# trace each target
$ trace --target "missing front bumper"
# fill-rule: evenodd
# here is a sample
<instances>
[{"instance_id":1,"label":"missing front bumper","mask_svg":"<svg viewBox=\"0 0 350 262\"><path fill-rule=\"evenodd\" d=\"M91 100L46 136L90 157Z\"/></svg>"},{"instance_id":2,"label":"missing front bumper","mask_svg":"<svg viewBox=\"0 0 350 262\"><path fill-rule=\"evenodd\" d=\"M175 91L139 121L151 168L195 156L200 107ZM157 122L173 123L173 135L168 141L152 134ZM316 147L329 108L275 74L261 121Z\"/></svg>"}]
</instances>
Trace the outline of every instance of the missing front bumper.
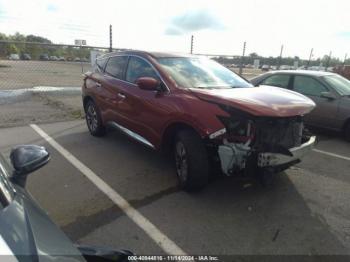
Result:
<instances>
[{"instance_id":1,"label":"missing front bumper","mask_svg":"<svg viewBox=\"0 0 350 262\"><path fill-rule=\"evenodd\" d=\"M263 153L254 153L250 147L246 145L240 144L229 143L219 146L218 151L219 159L220 157L221 168L224 174L230 176L237 172L240 172L248 166L252 165L259 168L277 168L288 167L299 162L302 157L310 151L311 151L314 146L316 141L316 136L311 136L308 141L304 143L300 146L289 149L290 155L287 155L279 153L261 152ZM249 157L254 155L257 157Z\"/></svg>"},{"instance_id":2,"label":"missing front bumper","mask_svg":"<svg viewBox=\"0 0 350 262\"><path fill-rule=\"evenodd\" d=\"M267 152L261 153L258 154L258 167L272 167L287 164L296 160L300 159L306 154L313 149L314 146L316 142L316 136L312 136L308 141L304 143L300 146L289 149L289 150L291 154L290 156L278 153L271 153Z\"/></svg>"}]
</instances>

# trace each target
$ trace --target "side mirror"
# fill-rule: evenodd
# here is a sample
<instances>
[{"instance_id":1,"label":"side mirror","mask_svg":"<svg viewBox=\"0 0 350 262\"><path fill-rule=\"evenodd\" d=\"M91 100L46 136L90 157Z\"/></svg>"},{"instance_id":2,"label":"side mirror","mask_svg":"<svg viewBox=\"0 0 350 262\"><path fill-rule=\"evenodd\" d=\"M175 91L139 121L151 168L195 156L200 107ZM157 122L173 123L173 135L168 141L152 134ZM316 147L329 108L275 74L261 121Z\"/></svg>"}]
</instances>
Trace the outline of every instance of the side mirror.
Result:
<instances>
[{"instance_id":1,"label":"side mirror","mask_svg":"<svg viewBox=\"0 0 350 262\"><path fill-rule=\"evenodd\" d=\"M336 98L336 97L333 93L329 92L322 92L321 95L321 97L331 100L337 99Z\"/></svg>"},{"instance_id":2,"label":"side mirror","mask_svg":"<svg viewBox=\"0 0 350 262\"><path fill-rule=\"evenodd\" d=\"M35 145L24 145L13 148L10 155L10 159L14 169L12 176L13 181L21 186L25 187L26 177L27 175L40 168L49 162L50 158L50 154L46 150L44 147Z\"/></svg>"},{"instance_id":3,"label":"side mirror","mask_svg":"<svg viewBox=\"0 0 350 262\"><path fill-rule=\"evenodd\" d=\"M158 91L160 86L160 82L154 78L150 77L141 77L137 79L136 83L139 88L145 90L154 91Z\"/></svg>"}]
</instances>

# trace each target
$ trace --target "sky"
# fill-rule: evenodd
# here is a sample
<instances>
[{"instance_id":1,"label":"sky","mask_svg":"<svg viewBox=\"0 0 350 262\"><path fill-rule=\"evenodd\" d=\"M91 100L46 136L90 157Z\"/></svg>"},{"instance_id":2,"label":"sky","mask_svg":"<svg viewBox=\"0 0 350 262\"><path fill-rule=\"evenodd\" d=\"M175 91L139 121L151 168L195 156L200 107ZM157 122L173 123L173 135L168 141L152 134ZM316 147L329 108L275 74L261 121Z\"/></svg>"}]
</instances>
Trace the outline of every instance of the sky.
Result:
<instances>
[{"instance_id":1,"label":"sky","mask_svg":"<svg viewBox=\"0 0 350 262\"><path fill-rule=\"evenodd\" d=\"M113 47L158 51L190 52L190 37L194 34L194 53L232 55L241 55L244 41L246 41L246 55L255 52L263 56L278 56L283 45L283 56L298 56L307 60L312 47L314 51L314 57L321 57L332 52L332 56L343 59L346 53L350 55L350 0L295 0L291 1L275 0L116 0L83 1L79 0L0 0L0 32L7 34L21 33L39 35L50 39L55 43L74 44L74 39L85 39L88 45L101 46L109 46L109 24L113 26Z\"/></svg>"}]
</instances>

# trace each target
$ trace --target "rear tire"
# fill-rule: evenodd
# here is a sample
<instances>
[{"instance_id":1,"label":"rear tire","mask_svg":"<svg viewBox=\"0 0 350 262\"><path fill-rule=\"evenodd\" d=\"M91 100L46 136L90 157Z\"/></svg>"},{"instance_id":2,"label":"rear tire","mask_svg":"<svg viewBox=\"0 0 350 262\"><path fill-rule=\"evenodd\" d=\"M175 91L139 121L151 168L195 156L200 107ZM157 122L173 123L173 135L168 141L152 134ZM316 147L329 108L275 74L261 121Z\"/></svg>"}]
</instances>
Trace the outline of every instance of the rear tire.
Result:
<instances>
[{"instance_id":1,"label":"rear tire","mask_svg":"<svg viewBox=\"0 0 350 262\"><path fill-rule=\"evenodd\" d=\"M86 123L91 135L98 137L105 135L106 131L106 130L102 122L102 121L99 110L95 104L92 100L89 100L85 105L85 113Z\"/></svg>"},{"instance_id":2,"label":"rear tire","mask_svg":"<svg viewBox=\"0 0 350 262\"><path fill-rule=\"evenodd\" d=\"M208 153L206 148L201 139L194 131L188 130L182 130L177 134L174 145L174 151L176 172L179 180L180 187L184 190L189 192L193 191L197 191L201 189L208 184L209 178L209 170Z\"/></svg>"}]
</instances>

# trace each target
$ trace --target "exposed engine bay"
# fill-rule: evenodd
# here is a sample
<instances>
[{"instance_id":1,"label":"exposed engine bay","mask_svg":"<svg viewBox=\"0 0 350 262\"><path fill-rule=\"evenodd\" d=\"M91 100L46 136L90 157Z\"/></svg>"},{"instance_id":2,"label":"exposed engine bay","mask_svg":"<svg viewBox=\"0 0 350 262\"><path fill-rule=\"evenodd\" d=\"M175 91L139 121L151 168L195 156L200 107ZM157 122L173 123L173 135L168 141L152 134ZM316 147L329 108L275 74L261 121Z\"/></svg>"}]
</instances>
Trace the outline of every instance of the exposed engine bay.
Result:
<instances>
[{"instance_id":1,"label":"exposed engine bay","mask_svg":"<svg viewBox=\"0 0 350 262\"><path fill-rule=\"evenodd\" d=\"M284 117L255 117L230 112L232 117L219 117L220 121L225 125L225 132L221 131L221 135L214 138L222 170L225 174L229 176L240 173L244 170L250 170L258 168L272 168L281 171L300 161L300 158L312 148L315 142L315 137L309 135L304 128L302 116Z\"/></svg>"}]
</instances>

